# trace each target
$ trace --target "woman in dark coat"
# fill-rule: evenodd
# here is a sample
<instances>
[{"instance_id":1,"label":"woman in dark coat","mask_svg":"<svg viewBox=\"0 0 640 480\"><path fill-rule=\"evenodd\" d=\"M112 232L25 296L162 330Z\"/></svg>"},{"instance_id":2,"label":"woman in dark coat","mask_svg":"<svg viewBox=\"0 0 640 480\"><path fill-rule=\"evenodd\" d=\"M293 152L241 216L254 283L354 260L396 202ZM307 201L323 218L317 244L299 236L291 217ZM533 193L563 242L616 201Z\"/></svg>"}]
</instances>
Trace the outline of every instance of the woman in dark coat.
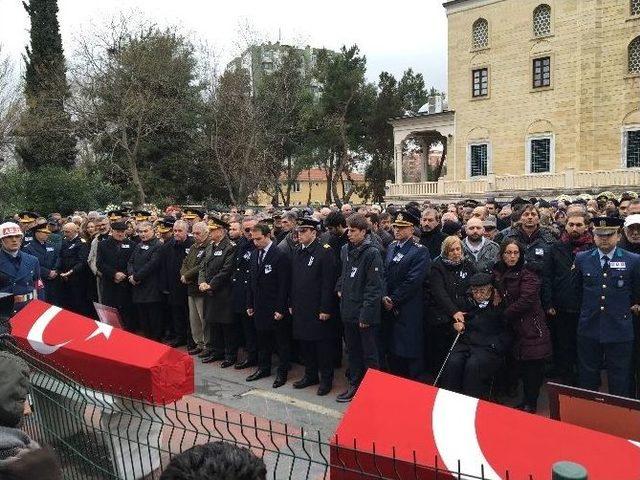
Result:
<instances>
[{"instance_id":1,"label":"woman in dark coat","mask_svg":"<svg viewBox=\"0 0 640 480\"><path fill-rule=\"evenodd\" d=\"M465 258L460 237L450 236L443 241L441 249L441 255L437 257L432 265L429 281L430 304L427 317L428 329L428 342L429 368L434 375L438 372L455 337L456 333L453 327L454 321L463 321L465 308L467 301L470 276L477 272L472 262Z\"/></svg>"},{"instance_id":2,"label":"woman in dark coat","mask_svg":"<svg viewBox=\"0 0 640 480\"><path fill-rule=\"evenodd\" d=\"M523 383L524 398L519 408L534 414L537 409L537 400L544 377L545 361L550 357L552 352L550 335L540 297L540 291L542 280L538 273L524 265L523 246L513 238L507 238L501 245L498 262L494 270L495 283L505 303L504 314L514 332L514 345L513 354L519 365L519 373Z\"/></svg>"}]
</instances>

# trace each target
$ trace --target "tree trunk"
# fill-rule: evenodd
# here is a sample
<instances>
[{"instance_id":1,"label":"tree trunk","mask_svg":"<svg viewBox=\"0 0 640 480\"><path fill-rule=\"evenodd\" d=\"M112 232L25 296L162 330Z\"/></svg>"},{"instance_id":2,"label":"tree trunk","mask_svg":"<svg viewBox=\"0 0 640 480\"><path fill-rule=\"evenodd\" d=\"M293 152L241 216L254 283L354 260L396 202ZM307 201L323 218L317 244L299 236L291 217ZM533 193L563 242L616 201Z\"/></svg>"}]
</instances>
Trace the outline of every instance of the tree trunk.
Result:
<instances>
[{"instance_id":1,"label":"tree trunk","mask_svg":"<svg viewBox=\"0 0 640 480\"><path fill-rule=\"evenodd\" d=\"M308 194L307 205L311 205L312 191L311 171L312 170L308 169L308 181L309 189Z\"/></svg>"},{"instance_id":2,"label":"tree trunk","mask_svg":"<svg viewBox=\"0 0 640 480\"><path fill-rule=\"evenodd\" d=\"M443 150L441 158L434 172L434 180L437 181L441 176L443 167L446 160L447 152L447 141L446 139L442 142L443 146Z\"/></svg>"}]
</instances>

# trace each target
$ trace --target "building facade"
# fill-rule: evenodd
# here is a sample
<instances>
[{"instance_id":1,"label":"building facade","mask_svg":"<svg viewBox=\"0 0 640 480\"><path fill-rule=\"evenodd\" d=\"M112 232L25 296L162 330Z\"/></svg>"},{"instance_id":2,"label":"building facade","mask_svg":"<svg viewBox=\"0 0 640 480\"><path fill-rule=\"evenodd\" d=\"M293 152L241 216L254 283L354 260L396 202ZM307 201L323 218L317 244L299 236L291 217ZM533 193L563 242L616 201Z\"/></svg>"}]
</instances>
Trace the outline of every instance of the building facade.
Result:
<instances>
[{"instance_id":1,"label":"building facade","mask_svg":"<svg viewBox=\"0 0 640 480\"><path fill-rule=\"evenodd\" d=\"M393 120L397 163L407 138L420 131L437 130L447 138L447 176L427 187L404 182L399 167L389 196L412 197L425 195L490 194L499 196L503 192L544 190L548 193L569 190L584 191L606 187L627 189L638 185L640 164L640 0L452 0L444 4L448 21L448 111Z\"/></svg>"}]
</instances>

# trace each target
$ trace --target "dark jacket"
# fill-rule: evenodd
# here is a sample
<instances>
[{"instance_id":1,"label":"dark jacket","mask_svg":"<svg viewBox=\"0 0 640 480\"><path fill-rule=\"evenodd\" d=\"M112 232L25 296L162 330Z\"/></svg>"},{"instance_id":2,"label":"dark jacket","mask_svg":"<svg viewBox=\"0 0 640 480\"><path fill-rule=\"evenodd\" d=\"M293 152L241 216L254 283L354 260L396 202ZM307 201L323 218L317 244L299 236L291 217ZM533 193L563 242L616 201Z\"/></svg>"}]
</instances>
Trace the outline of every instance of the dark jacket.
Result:
<instances>
[{"instance_id":1,"label":"dark jacket","mask_svg":"<svg viewBox=\"0 0 640 480\"><path fill-rule=\"evenodd\" d=\"M461 263L457 265L450 264L445 262L442 257L438 257L434 262L432 266L429 281L431 305L428 321L433 325L438 325L448 323L453 323L453 314L459 311L464 311L467 302L470 277L476 272L474 265L467 258L463 259Z\"/></svg>"},{"instance_id":2,"label":"dark jacket","mask_svg":"<svg viewBox=\"0 0 640 480\"><path fill-rule=\"evenodd\" d=\"M383 282L383 263L379 249L374 246L368 236L358 247L348 244L343 246L341 254L342 266L341 274L337 282L336 291L341 293L340 308L342 321L346 323L360 323L370 325L379 325L381 320L381 301L384 289Z\"/></svg>"},{"instance_id":3,"label":"dark jacket","mask_svg":"<svg viewBox=\"0 0 640 480\"><path fill-rule=\"evenodd\" d=\"M525 360L534 360L548 358L552 352L551 340L540 298L540 292L542 281L538 274L525 265L520 264L512 268L506 268L503 262L499 262L493 271L496 285L503 298L504 306L504 315L514 331L514 355L516 359Z\"/></svg>"},{"instance_id":4,"label":"dark jacket","mask_svg":"<svg viewBox=\"0 0 640 480\"><path fill-rule=\"evenodd\" d=\"M50 303L55 303L55 299L54 290L58 280L49 278L50 272L55 269L58 262L59 248L54 244L50 242L41 243L35 239L23 248L23 252L33 255L37 258L40 266L40 272L44 287L43 291L39 293L39 298Z\"/></svg>"},{"instance_id":5,"label":"dark jacket","mask_svg":"<svg viewBox=\"0 0 640 480\"><path fill-rule=\"evenodd\" d=\"M425 231L421 231L420 238L420 243L428 249L432 260L441 255L441 247L442 243L447 236L441 231L440 227L437 228L428 232Z\"/></svg>"},{"instance_id":6,"label":"dark jacket","mask_svg":"<svg viewBox=\"0 0 640 480\"><path fill-rule=\"evenodd\" d=\"M258 264L258 248L252 252L250 260L250 287L247 292L247 309L254 309L254 323L258 331L271 330L275 328L274 312L284 315L288 314L288 303L291 269L287 255L277 248L273 241L260 266Z\"/></svg>"},{"instance_id":7,"label":"dark jacket","mask_svg":"<svg viewBox=\"0 0 640 480\"><path fill-rule=\"evenodd\" d=\"M492 297L483 309L471 298L468 299L468 303L465 309L466 314L465 319L465 328L464 333L460 338L460 342L467 345L485 347L495 350L498 354L505 354L511 346L512 338L511 331L508 327L504 314L504 310L503 305L494 306L494 298Z\"/></svg>"},{"instance_id":8,"label":"dark jacket","mask_svg":"<svg viewBox=\"0 0 640 480\"><path fill-rule=\"evenodd\" d=\"M208 324L216 323L229 324L234 320L232 304L232 287L231 278L233 273L236 245L225 236L218 245L209 244L205 252L205 257L201 264L197 283L209 283L212 289L205 293L205 317Z\"/></svg>"},{"instance_id":9,"label":"dark jacket","mask_svg":"<svg viewBox=\"0 0 640 480\"><path fill-rule=\"evenodd\" d=\"M117 284L115 281L115 275L118 271L127 274L128 261L133 252L135 245L131 240L125 238L121 243L111 237L97 244L97 258L96 262L97 268L101 273L102 300L105 305L120 309L122 309L131 303L131 285L126 278Z\"/></svg>"},{"instance_id":10,"label":"dark jacket","mask_svg":"<svg viewBox=\"0 0 640 480\"><path fill-rule=\"evenodd\" d=\"M559 241L552 245L547 254L544 262L543 277L542 304L545 311L553 308L558 311L571 312L578 312L580 309L579 301L574 283L573 272L573 264L576 256L573 252L574 247L572 243Z\"/></svg>"},{"instance_id":11,"label":"dark jacket","mask_svg":"<svg viewBox=\"0 0 640 480\"><path fill-rule=\"evenodd\" d=\"M134 281L141 283L132 286L132 297L133 303L153 303L161 301L160 261L160 253L161 243L156 237L148 241L136 244L128 263L127 273L133 276Z\"/></svg>"},{"instance_id":12,"label":"dark jacket","mask_svg":"<svg viewBox=\"0 0 640 480\"><path fill-rule=\"evenodd\" d=\"M198 284L198 277L200 266L204 259L206 247L207 248L211 241L209 237L201 244L193 243L183 262L180 272L181 276L184 276L187 282L188 296L203 296L203 293L199 291Z\"/></svg>"},{"instance_id":13,"label":"dark jacket","mask_svg":"<svg viewBox=\"0 0 640 480\"><path fill-rule=\"evenodd\" d=\"M246 308L247 292L249 280L250 264L251 253L255 248L254 243L243 236L236 241L236 246L234 265L234 271L232 277L232 292L234 313L246 313Z\"/></svg>"},{"instance_id":14,"label":"dark jacket","mask_svg":"<svg viewBox=\"0 0 640 480\"><path fill-rule=\"evenodd\" d=\"M555 236L545 227L538 228L530 237L519 227L516 227L511 229L504 239L515 238L524 246L524 260L526 265L540 274L542 274L545 256L549 251L551 247L557 240Z\"/></svg>"},{"instance_id":15,"label":"dark jacket","mask_svg":"<svg viewBox=\"0 0 640 480\"><path fill-rule=\"evenodd\" d=\"M632 243L627 239L625 234L623 233L620 241L617 246L632 253L639 254L640 254L640 243L635 243L637 244Z\"/></svg>"},{"instance_id":16,"label":"dark jacket","mask_svg":"<svg viewBox=\"0 0 640 480\"><path fill-rule=\"evenodd\" d=\"M389 321L391 334L390 345L391 350L395 355L406 358L421 358L424 342L423 303L423 283L429 271L431 263L429 252L425 247L409 238L401 248L396 241L390 243L385 262L385 295L390 297L394 305L392 312L385 312L385 318Z\"/></svg>"},{"instance_id":17,"label":"dark jacket","mask_svg":"<svg viewBox=\"0 0 640 480\"><path fill-rule=\"evenodd\" d=\"M335 257L328 244L321 244L317 239L304 249L300 244L296 249L292 261L292 270L290 304L293 317L293 337L298 340L313 341L337 337L337 321L336 317L337 301L335 290L337 275ZM323 321L319 319L319 313L326 313L332 315L329 320Z\"/></svg>"},{"instance_id":18,"label":"dark jacket","mask_svg":"<svg viewBox=\"0 0 640 480\"><path fill-rule=\"evenodd\" d=\"M187 286L180 281L180 270L185 258L194 242L193 237L187 237L185 241L179 242L172 238L162 245L160 253L161 291L168 293L168 301L170 305L187 305Z\"/></svg>"},{"instance_id":19,"label":"dark jacket","mask_svg":"<svg viewBox=\"0 0 640 480\"><path fill-rule=\"evenodd\" d=\"M72 240L63 240L58 260L58 264L56 269L60 273L65 273L72 270L73 272L64 283L69 287L81 286L84 290L85 285L88 280L88 266L87 261L89 250L89 244L79 235Z\"/></svg>"}]
</instances>

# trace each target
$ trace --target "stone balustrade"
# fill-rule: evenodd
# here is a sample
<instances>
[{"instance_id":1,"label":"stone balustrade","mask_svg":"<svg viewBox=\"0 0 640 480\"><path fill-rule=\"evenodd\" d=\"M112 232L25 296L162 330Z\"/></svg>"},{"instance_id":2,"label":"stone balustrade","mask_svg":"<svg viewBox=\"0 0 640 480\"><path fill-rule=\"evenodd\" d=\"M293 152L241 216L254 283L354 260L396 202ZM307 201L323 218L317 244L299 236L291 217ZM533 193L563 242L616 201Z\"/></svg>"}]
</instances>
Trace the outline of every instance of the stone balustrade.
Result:
<instances>
[{"instance_id":1,"label":"stone balustrade","mask_svg":"<svg viewBox=\"0 0 640 480\"><path fill-rule=\"evenodd\" d=\"M595 189L599 191L624 187L635 190L640 184L640 170L625 169L602 171L576 171L572 169L568 169L561 173L550 173L523 175L489 175L480 179L452 181L442 178L435 182L428 182L393 184L389 186L387 197L391 199L395 198L428 197L450 197L467 195L498 194L505 194L522 191L531 192L550 193L569 190L574 191Z\"/></svg>"}]
</instances>

